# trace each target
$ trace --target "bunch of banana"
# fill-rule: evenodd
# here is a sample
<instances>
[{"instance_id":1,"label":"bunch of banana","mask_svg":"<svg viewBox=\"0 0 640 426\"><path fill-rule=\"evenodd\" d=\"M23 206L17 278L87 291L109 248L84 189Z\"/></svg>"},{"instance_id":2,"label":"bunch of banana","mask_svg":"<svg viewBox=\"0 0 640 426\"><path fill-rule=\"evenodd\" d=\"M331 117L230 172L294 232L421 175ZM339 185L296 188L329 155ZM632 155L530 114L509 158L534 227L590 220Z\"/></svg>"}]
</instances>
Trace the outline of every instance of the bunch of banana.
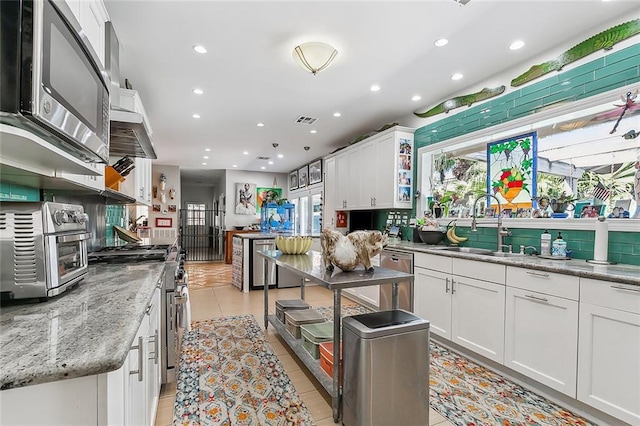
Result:
<instances>
[{"instance_id":1,"label":"bunch of banana","mask_svg":"<svg viewBox=\"0 0 640 426\"><path fill-rule=\"evenodd\" d=\"M458 244L462 242L467 241L468 237L461 237L455 234L456 227L455 224L449 228L446 233L446 235L449 241L453 244Z\"/></svg>"}]
</instances>

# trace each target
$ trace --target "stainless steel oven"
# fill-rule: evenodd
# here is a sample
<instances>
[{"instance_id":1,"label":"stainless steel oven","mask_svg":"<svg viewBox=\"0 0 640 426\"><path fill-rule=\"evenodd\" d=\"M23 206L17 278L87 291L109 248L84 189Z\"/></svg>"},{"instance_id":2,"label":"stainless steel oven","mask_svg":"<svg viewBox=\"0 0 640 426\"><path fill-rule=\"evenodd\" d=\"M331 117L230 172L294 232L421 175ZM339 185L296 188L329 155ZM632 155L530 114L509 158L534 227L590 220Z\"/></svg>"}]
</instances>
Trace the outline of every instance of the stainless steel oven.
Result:
<instances>
[{"instance_id":1,"label":"stainless steel oven","mask_svg":"<svg viewBox=\"0 0 640 426\"><path fill-rule=\"evenodd\" d=\"M0 256L2 260L2 267L0 273L0 291L3 299L15 299L34 298L45 299L60 294L68 288L83 279L87 272L87 241L92 236L87 230L88 216L84 213L83 206L48 202L2 202L0 206Z\"/></svg>"},{"instance_id":2,"label":"stainless steel oven","mask_svg":"<svg viewBox=\"0 0 640 426\"><path fill-rule=\"evenodd\" d=\"M16 0L12 1L0 1L0 56L2 60L2 72L0 76L0 122L26 129L84 161L108 163L109 121L109 94L104 72L91 46L65 1L59 0Z\"/></svg>"}]
</instances>

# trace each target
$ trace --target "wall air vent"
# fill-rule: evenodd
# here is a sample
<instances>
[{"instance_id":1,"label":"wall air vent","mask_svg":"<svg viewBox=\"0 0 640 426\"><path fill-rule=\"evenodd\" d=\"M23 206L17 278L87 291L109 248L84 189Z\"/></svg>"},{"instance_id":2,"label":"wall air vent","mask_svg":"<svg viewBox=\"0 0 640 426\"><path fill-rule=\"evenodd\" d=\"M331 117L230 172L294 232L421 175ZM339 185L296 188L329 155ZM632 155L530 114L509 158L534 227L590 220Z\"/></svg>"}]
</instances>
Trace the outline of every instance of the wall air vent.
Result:
<instances>
[{"instance_id":1,"label":"wall air vent","mask_svg":"<svg viewBox=\"0 0 640 426\"><path fill-rule=\"evenodd\" d=\"M271 158L269 157L263 156L259 156L255 158L258 160L268 160Z\"/></svg>"},{"instance_id":2,"label":"wall air vent","mask_svg":"<svg viewBox=\"0 0 640 426\"><path fill-rule=\"evenodd\" d=\"M301 116L297 118L295 122L299 124L310 125L314 124L317 120L317 118L308 117L304 116Z\"/></svg>"},{"instance_id":3,"label":"wall air vent","mask_svg":"<svg viewBox=\"0 0 640 426\"><path fill-rule=\"evenodd\" d=\"M453 1L461 5L465 5L467 4L472 0L455 0Z\"/></svg>"}]
</instances>

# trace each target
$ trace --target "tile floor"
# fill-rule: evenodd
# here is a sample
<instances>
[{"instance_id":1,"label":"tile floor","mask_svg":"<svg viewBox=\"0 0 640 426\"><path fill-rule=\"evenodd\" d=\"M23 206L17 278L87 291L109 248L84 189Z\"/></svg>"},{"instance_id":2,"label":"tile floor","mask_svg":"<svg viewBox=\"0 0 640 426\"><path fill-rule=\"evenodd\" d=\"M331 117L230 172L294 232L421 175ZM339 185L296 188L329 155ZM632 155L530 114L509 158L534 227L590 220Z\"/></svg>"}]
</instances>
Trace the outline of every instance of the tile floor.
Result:
<instances>
[{"instance_id":1,"label":"tile floor","mask_svg":"<svg viewBox=\"0 0 640 426\"><path fill-rule=\"evenodd\" d=\"M263 320L263 292L257 291L242 293L230 285L230 266L222 263L188 263L192 321L222 316L253 314L260 324ZM305 367L274 330L272 326L267 329L267 338L283 365L301 398L307 406L318 426L327 426L334 425L332 417L331 402L329 396L313 376L308 373ZM172 424L176 384L162 385L155 426L164 426ZM307 286L305 300L313 306L330 306L333 302L332 292L317 286ZM269 290L270 313L275 312L275 300L299 298L299 288ZM430 425L451 425L448 421L434 410L430 410Z\"/></svg>"}]
</instances>

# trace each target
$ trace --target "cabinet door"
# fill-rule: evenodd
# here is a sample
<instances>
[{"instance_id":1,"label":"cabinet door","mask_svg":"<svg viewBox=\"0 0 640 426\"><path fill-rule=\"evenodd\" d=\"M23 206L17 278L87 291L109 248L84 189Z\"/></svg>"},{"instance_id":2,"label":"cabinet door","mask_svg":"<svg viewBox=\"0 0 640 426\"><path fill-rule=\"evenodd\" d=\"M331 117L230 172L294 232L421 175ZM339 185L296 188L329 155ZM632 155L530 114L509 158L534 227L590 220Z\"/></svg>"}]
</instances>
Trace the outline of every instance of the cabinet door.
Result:
<instances>
[{"instance_id":1,"label":"cabinet door","mask_svg":"<svg viewBox=\"0 0 640 426\"><path fill-rule=\"evenodd\" d=\"M128 399L126 409L127 424L132 425L144 425L146 421L146 381L145 383L147 364L146 360L147 342L146 338L148 331L149 323L145 316L132 344L128 357L128 367L129 371L128 386Z\"/></svg>"},{"instance_id":2,"label":"cabinet door","mask_svg":"<svg viewBox=\"0 0 640 426\"><path fill-rule=\"evenodd\" d=\"M150 302L147 315L149 323L147 337L147 359L146 376L143 380L147 383L146 390L146 424L150 425L154 424L159 397L161 383L160 368L160 289L156 289L151 302Z\"/></svg>"},{"instance_id":3,"label":"cabinet door","mask_svg":"<svg viewBox=\"0 0 640 426\"><path fill-rule=\"evenodd\" d=\"M143 204L151 205L151 160L144 158L135 158L135 170L134 168L135 176L134 180L135 182L135 192L133 195L137 201ZM167 183L164 193L168 203L169 201L169 190L171 187L171 183Z\"/></svg>"},{"instance_id":4,"label":"cabinet door","mask_svg":"<svg viewBox=\"0 0 640 426\"><path fill-rule=\"evenodd\" d=\"M335 212L338 206L336 199L336 161L335 157L324 160L324 177L323 182L324 186L323 199L323 216L322 214L323 221L322 226L335 230L336 225L336 216Z\"/></svg>"},{"instance_id":5,"label":"cabinet door","mask_svg":"<svg viewBox=\"0 0 640 426\"><path fill-rule=\"evenodd\" d=\"M349 158L347 153L336 156L336 175L337 179L336 184L336 210L342 210L350 208L352 206L347 205L349 181Z\"/></svg>"},{"instance_id":6,"label":"cabinet door","mask_svg":"<svg viewBox=\"0 0 640 426\"><path fill-rule=\"evenodd\" d=\"M394 207L395 188L396 188L398 179L395 173L395 164L394 145L394 134L389 134L376 142L376 166L374 172L375 185L374 202L374 207L378 209Z\"/></svg>"},{"instance_id":7,"label":"cabinet door","mask_svg":"<svg viewBox=\"0 0 640 426\"><path fill-rule=\"evenodd\" d=\"M602 411L612 415L630 424L640 425L640 315L580 302L580 326L579 335L577 399Z\"/></svg>"},{"instance_id":8,"label":"cabinet door","mask_svg":"<svg viewBox=\"0 0 640 426\"><path fill-rule=\"evenodd\" d=\"M414 290L414 312L417 316L430 321L430 332L451 340L451 306L450 279L448 274L415 267L414 272L415 277Z\"/></svg>"},{"instance_id":9,"label":"cabinet door","mask_svg":"<svg viewBox=\"0 0 640 426\"><path fill-rule=\"evenodd\" d=\"M347 209L357 209L362 207L360 194L362 189L360 183L362 170L364 169L361 158L361 149L352 149L347 153L348 157L348 180L338 183L347 187ZM363 207L370 208L369 204Z\"/></svg>"},{"instance_id":10,"label":"cabinet door","mask_svg":"<svg viewBox=\"0 0 640 426\"><path fill-rule=\"evenodd\" d=\"M505 286L480 280L453 275L451 284L452 294L452 336L451 340L492 360L502 363L504 355L504 328Z\"/></svg>"},{"instance_id":11,"label":"cabinet door","mask_svg":"<svg viewBox=\"0 0 640 426\"><path fill-rule=\"evenodd\" d=\"M107 19L107 13L101 0L92 0L88 1L79 1L79 22L99 60L100 64L104 66L105 56L105 23Z\"/></svg>"},{"instance_id":12,"label":"cabinet door","mask_svg":"<svg viewBox=\"0 0 640 426\"><path fill-rule=\"evenodd\" d=\"M356 157L352 157L350 161L357 161L360 166L360 171L357 183L359 187L359 194L358 207L370 209L375 207L374 200L377 193L378 172L377 167L377 140L367 142L363 142ZM350 184L355 184L355 181L350 181Z\"/></svg>"},{"instance_id":13,"label":"cabinet door","mask_svg":"<svg viewBox=\"0 0 640 426\"><path fill-rule=\"evenodd\" d=\"M575 398L576 394L576 381L578 330L578 302L558 297L512 287L508 287L506 308L505 365L552 388Z\"/></svg>"}]
</instances>

